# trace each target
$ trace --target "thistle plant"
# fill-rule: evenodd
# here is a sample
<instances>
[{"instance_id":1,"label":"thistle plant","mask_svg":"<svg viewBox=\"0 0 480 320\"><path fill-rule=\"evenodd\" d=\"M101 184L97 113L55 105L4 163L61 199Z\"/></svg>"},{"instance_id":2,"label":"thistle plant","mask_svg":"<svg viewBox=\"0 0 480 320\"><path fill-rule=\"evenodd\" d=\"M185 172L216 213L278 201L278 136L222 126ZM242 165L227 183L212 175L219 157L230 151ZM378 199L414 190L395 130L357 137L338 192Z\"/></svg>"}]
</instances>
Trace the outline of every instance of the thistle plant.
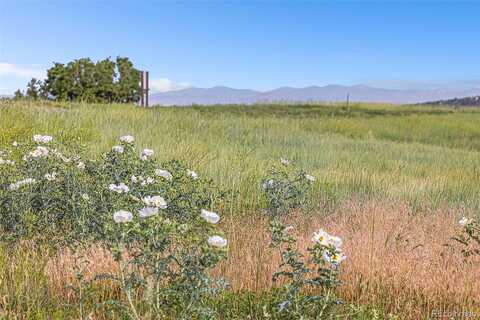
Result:
<instances>
[{"instance_id":1,"label":"thistle plant","mask_svg":"<svg viewBox=\"0 0 480 320\"><path fill-rule=\"evenodd\" d=\"M133 136L121 136L118 144L99 159L84 159L65 150L50 136L34 135L33 142L17 143L11 151L2 155L0 183L0 201L2 212L0 223L3 240L14 243L27 238L36 240L43 239L48 246L54 249L68 247L74 254L78 263L75 267L78 286L72 286L79 298L79 314L82 319L87 313L83 301L96 281L108 279L117 283L121 289L121 296L104 304L131 319L151 319L171 317L182 319L212 319L216 314L206 306L205 300L223 288L223 281L210 278L209 272L225 255L227 242L217 224L221 217L210 209L222 194L213 186L211 181L203 179L188 166L174 160L160 164L154 159L154 150L148 149L137 152ZM86 279L82 271L88 260L81 254L92 245L98 246L110 252L118 265L118 273L102 274Z\"/></svg>"},{"instance_id":2,"label":"thistle plant","mask_svg":"<svg viewBox=\"0 0 480 320\"><path fill-rule=\"evenodd\" d=\"M302 170L296 170L295 166L285 159L281 159L281 165L277 165L272 168L267 176L262 181L262 188L265 195L267 206L267 212L271 215L275 217L288 214L294 209L305 209L309 207L310 203L310 199L309 194L311 190L312 183L316 180L314 176L308 174Z\"/></svg>"},{"instance_id":3,"label":"thistle plant","mask_svg":"<svg viewBox=\"0 0 480 320\"><path fill-rule=\"evenodd\" d=\"M316 180L302 171L295 171L287 160L282 159L283 168L279 170L273 169L269 177L263 180L262 186L270 205L267 210L270 214L271 247L280 251L281 261L278 271L273 274L273 282L283 279L285 283L281 289L280 299L275 307L277 319L321 319L328 311L330 307L338 302L331 290L339 283L337 279L341 262L345 259L342 249L342 239L331 235L321 229L312 236L313 245L307 249L308 257L301 253L297 248L297 240L291 233L293 227L285 225L283 221L290 211L296 209L302 209L308 202L309 185L304 182L310 183Z\"/></svg>"},{"instance_id":4,"label":"thistle plant","mask_svg":"<svg viewBox=\"0 0 480 320\"><path fill-rule=\"evenodd\" d=\"M462 249L461 251L465 259L473 255L480 256L480 222L472 218L462 217L458 224L462 227L462 233L455 237L453 239L462 245Z\"/></svg>"}]
</instances>

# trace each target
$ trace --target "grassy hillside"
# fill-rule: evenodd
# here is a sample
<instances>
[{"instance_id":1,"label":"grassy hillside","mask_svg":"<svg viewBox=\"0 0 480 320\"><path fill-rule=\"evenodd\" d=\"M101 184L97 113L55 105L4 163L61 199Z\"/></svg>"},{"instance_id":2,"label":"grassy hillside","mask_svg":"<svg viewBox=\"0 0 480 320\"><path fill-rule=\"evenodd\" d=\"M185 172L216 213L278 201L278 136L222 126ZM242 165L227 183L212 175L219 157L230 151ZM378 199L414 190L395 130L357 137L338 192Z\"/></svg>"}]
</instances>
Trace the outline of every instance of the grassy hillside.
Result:
<instances>
[{"instance_id":1,"label":"grassy hillside","mask_svg":"<svg viewBox=\"0 0 480 320\"><path fill-rule=\"evenodd\" d=\"M318 178L316 185L318 203L329 203L353 197L364 199L388 199L405 200L414 205L428 204L436 207L446 204L463 204L475 208L480 207L480 156L480 112L470 109L453 110L448 108L404 107L381 105L355 105L348 108L340 105L291 105L227 106L143 109L123 105L37 104L21 103L5 104L0 109L0 145L10 144L15 140L29 139L35 133L48 133L67 143L81 143L87 153L96 155L106 151L120 134L133 134L144 146L152 146L160 159L180 158L189 161L199 172L212 178L222 187L236 192L239 198L226 206L229 211L237 213L258 209L261 205L258 195L258 182L262 174L282 156L296 162Z\"/></svg>"}]
</instances>

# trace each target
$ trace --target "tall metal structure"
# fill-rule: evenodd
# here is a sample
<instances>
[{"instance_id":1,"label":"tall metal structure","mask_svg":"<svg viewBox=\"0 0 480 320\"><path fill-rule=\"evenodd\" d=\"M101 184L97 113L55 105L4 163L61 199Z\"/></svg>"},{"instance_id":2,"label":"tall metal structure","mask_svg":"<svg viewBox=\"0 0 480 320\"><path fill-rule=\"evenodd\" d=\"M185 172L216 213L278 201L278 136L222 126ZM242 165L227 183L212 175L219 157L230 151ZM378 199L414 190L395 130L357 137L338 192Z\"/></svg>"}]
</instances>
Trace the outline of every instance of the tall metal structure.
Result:
<instances>
[{"instance_id":1,"label":"tall metal structure","mask_svg":"<svg viewBox=\"0 0 480 320\"><path fill-rule=\"evenodd\" d=\"M148 107L149 105L149 72L147 71L140 71L140 95L141 93L140 102L140 106L143 107Z\"/></svg>"}]
</instances>

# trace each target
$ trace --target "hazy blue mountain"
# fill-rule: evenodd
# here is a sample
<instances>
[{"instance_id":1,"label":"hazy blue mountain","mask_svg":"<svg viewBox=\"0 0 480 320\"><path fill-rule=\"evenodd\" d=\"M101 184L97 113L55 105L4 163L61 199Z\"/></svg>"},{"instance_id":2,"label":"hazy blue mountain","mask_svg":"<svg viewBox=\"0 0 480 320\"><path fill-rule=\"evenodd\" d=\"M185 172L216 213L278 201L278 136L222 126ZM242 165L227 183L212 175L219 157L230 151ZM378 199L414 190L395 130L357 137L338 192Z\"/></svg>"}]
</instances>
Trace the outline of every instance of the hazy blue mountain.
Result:
<instances>
[{"instance_id":1,"label":"hazy blue mountain","mask_svg":"<svg viewBox=\"0 0 480 320\"><path fill-rule=\"evenodd\" d=\"M349 86L333 85L325 86L313 86L302 88L283 87L265 92L245 89L237 89L219 86L211 88L191 88L175 91L153 94L150 97L151 104L168 105L187 105L198 104L202 105L211 104L231 104L238 103L247 104L261 102L344 102L349 94L351 101L355 102L392 103L399 104L416 103L465 97L480 95L480 88L465 90L450 89L428 90L399 90L378 88L362 85Z\"/></svg>"}]
</instances>

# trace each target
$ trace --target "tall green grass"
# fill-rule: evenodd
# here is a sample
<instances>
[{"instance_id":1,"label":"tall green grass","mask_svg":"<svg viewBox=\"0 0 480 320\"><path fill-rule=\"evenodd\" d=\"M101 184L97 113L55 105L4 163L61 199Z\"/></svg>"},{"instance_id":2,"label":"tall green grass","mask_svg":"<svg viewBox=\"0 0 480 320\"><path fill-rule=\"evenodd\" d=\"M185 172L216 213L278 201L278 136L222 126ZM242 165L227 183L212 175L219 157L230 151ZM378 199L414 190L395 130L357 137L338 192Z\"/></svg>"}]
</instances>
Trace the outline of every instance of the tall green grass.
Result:
<instances>
[{"instance_id":1,"label":"tall green grass","mask_svg":"<svg viewBox=\"0 0 480 320\"><path fill-rule=\"evenodd\" d=\"M119 135L132 133L143 147L154 147L157 157L163 160L178 158L189 161L199 173L210 177L223 188L234 191L231 200L223 203L225 212L242 213L258 210L262 205L259 189L259 181L267 169L281 157L287 157L317 177L316 196L319 205L331 204L338 200L354 197L361 199L380 198L405 200L415 205L427 204L433 206L461 204L474 208L480 208L480 111L473 109L459 109L420 107L403 107L384 105L286 105L226 106L142 109L128 105L40 104L39 103L5 103L0 108L0 146L31 138L32 134L43 133L52 135L66 143L81 145L87 153L97 155L109 149Z\"/></svg>"}]
</instances>

